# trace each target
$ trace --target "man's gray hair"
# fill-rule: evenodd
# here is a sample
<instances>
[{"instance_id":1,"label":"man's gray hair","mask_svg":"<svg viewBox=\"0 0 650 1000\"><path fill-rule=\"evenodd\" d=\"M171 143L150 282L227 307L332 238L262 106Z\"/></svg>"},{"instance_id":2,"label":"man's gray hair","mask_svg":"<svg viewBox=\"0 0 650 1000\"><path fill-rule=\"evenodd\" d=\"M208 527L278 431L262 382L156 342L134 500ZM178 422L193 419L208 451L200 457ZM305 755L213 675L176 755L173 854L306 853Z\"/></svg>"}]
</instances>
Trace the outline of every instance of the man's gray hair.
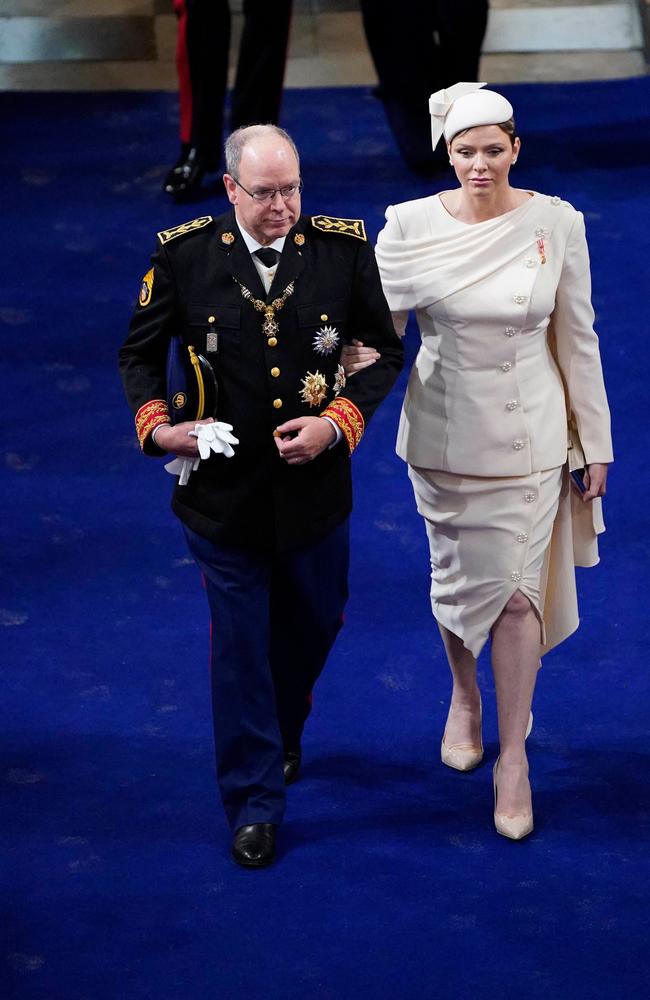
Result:
<instances>
[{"instance_id":1,"label":"man's gray hair","mask_svg":"<svg viewBox=\"0 0 650 1000\"><path fill-rule=\"evenodd\" d=\"M269 135L273 135L283 140L290 146L294 153L299 167L300 163L299 154L295 142L285 130L274 124L257 124L238 128L226 140L224 148L226 172L237 180L242 152L247 143L255 139Z\"/></svg>"}]
</instances>

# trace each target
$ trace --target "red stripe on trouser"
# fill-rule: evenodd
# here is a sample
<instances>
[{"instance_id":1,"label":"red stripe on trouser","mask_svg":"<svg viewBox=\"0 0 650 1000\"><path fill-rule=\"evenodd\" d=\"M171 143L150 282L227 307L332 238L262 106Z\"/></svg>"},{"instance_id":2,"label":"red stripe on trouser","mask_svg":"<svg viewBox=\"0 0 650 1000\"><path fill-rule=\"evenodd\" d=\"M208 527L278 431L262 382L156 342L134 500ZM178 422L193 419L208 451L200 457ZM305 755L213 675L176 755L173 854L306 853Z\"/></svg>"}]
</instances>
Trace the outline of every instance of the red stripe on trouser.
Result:
<instances>
[{"instance_id":1,"label":"red stripe on trouser","mask_svg":"<svg viewBox=\"0 0 650 1000\"><path fill-rule=\"evenodd\" d=\"M178 19L178 26L176 56L176 61L179 89L180 111L180 138L182 143L189 145L191 140L192 118L192 91L187 41L187 10L185 0L174 0L173 6Z\"/></svg>"}]
</instances>

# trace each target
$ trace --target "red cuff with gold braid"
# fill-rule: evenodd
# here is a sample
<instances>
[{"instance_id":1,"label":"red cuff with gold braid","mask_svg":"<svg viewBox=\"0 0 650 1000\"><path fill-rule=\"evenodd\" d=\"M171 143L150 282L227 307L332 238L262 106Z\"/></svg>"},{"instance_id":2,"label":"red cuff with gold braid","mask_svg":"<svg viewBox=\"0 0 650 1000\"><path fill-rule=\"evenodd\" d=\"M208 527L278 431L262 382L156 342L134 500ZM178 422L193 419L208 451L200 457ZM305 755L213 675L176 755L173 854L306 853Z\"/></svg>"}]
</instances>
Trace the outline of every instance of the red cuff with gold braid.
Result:
<instances>
[{"instance_id":1,"label":"red cuff with gold braid","mask_svg":"<svg viewBox=\"0 0 650 1000\"><path fill-rule=\"evenodd\" d=\"M365 426L364 418L356 406L347 398L338 396L319 416L327 417L337 425L345 437L351 455L363 436Z\"/></svg>"},{"instance_id":2,"label":"red cuff with gold braid","mask_svg":"<svg viewBox=\"0 0 650 1000\"><path fill-rule=\"evenodd\" d=\"M163 400L152 400L143 405L137 412L135 418L136 431L141 448L144 450L146 440L155 428L160 425L170 423L167 403Z\"/></svg>"}]
</instances>

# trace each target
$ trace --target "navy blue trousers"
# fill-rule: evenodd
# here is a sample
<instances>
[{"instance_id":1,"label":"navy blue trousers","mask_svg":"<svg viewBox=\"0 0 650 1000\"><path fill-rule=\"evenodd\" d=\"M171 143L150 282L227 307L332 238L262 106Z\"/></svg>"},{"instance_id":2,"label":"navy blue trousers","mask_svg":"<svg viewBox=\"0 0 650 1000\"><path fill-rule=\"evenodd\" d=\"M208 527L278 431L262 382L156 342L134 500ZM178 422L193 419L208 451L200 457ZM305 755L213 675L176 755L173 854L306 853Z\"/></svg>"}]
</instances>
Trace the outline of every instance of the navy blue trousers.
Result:
<instances>
[{"instance_id":1,"label":"navy blue trousers","mask_svg":"<svg viewBox=\"0 0 650 1000\"><path fill-rule=\"evenodd\" d=\"M280 823L284 815L285 791L283 768L284 750L298 748L307 716L311 709L312 690L341 626L348 593L349 525L348 519L316 544L279 554L265 553L218 545L183 526L189 548L204 576L211 615L212 697L218 783L228 821L234 830L244 825L263 822Z\"/></svg>"}]
</instances>

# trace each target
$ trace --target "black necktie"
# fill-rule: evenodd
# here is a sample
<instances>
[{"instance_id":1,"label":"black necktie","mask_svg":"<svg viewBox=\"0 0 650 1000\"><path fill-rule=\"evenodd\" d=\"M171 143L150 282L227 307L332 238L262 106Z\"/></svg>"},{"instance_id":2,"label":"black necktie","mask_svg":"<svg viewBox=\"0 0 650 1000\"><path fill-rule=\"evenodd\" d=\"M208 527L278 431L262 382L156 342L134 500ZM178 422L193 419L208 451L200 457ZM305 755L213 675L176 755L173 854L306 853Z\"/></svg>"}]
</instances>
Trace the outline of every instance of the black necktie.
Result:
<instances>
[{"instance_id":1,"label":"black necktie","mask_svg":"<svg viewBox=\"0 0 650 1000\"><path fill-rule=\"evenodd\" d=\"M280 251L269 247L263 247L254 251L255 256L258 258L265 267L270 268L277 265L280 255Z\"/></svg>"}]
</instances>

